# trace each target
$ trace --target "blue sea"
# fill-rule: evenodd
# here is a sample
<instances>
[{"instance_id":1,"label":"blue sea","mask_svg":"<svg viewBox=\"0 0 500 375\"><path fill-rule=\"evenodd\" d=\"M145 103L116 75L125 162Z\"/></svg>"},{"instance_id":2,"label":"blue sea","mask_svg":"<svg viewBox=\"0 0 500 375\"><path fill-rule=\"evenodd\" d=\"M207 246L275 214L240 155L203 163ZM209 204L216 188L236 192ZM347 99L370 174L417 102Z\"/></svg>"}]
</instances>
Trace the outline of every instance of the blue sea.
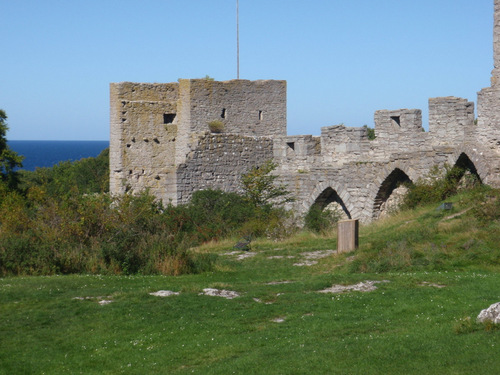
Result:
<instances>
[{"instance_id":1,"label":"blue sea","mask_svg":"<svg viewBox=\"0 0 500 375\"><path fill-rule=\"evenodd\" d=\"M75 161L89 157L96 157L100 152L109 147L109 141L18 141L14 140L8 142L9 147L20 155L24 155L23 169L31 171L38 167L51 167L63 161Z\"/></svg>"}]
</instances>

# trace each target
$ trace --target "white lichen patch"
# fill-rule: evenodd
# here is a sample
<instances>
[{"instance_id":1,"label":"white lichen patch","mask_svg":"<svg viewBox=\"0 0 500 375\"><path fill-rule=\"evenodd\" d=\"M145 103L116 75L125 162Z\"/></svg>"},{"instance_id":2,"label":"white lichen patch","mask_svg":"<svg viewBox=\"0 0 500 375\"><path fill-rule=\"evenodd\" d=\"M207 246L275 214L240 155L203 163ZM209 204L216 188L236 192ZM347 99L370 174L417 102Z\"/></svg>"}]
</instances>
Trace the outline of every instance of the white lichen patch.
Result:
<instances>
[{"instance_id":1,"label":"white lichen patch","mask_svg":"<svg viewBox=\"0 0 500 375\"><path fill-rule=\"evenodd\" d=\"M179 292L175 292L168 290L158 290L160 291L149 293L149 294L153 296L162 297L167 297L175 295L179 295Z\"/></svg>"},{"instance_id":2,"label":"white lichen patch","mask_svg":"<svg viewBox=\"0 0 500 375\"><path fill-rule=\"evenodd\" d=\"M99 305L105 305L109 304L113 302L112 300L101 300L97 303L99 303Z\"/></svg>"},{"instance_id":3,"label":"white lichen patch","mask_svg":"<svg viewBox=\"0 0 500 375\"><path fill-rule=\"evenodd\" d=\"M229 299L231 299L241 296L238 292L226 290L222 290L210 288L205 288L202 293L199 294L201 295L214 296L221 297Z\"/></svg>"},{"instance_id":4,"label":"white lichen patch","mask_svg":"<svg viewBox=\"0 0 500 375\"><path fill-rule=\"evenodd\" d=\"M390 282L387 280L380 281L366 281L351 285L333 285L332 287L321 290L317 292L322 293L341 293L351 291L368 292L376 290L378 288L374 285L380 283L385 283Z\"/></svg>"}]
</instances>

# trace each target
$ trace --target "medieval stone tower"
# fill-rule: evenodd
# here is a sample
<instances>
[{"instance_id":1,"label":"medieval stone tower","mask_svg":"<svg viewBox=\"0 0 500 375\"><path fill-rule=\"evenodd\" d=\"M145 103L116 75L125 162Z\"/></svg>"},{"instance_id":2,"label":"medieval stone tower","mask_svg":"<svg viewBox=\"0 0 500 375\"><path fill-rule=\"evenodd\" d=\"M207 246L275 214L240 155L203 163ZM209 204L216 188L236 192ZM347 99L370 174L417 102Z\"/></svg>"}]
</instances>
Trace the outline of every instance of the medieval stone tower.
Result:
<instances>
[{"instance_id":1,"label":"medieval stone tower","mask_svg":"<svg viewBox=\"0 0 500 375\"><path fill-rule=\"evenodd\" d=\"M113 194L148 190L166 203L178 204L187 202L194 191L209 188L238 191L240 187L239 177L251 167L272 159L279 165L276 173L297 199L291 207L299 213L305 213L313 204L322 207L336 205L348 217L369 221L383 215L401 183L424 177L433 166L458 165L475 175L481 182L500 187L500 0L494 0L494 66L490 86L478 92L478 118L475 122L474 103L462 98L448 97L429 99L429 132L423 132L421 111L417 109L379 110L374 115L376 140L368 140L366 128L339 125L321 128L321 136L286 136L286 81L252 81L240 80L217 82L204 79L186 80L167 84L111 83L111 98L110 187ZM223 122L222 132L212 132L208 124L213 121Z\"/></svg>"},{"instance_id":2,"label":"medieval stone tower","mask_svg":"<svg viewBox=\"0 0 500 375\"><path fill-rule=\"evenodd\" d=\"M259 81L253 82L242 80L219 82L203 79L186 80L182 79L177 83L153 84L124 82L111 84L111 131L110 154L111 174L110 178L111 192L115 194L146 189L167 203L176 204L188 200L192 191L209 185L230 190L236 175L244 172L249 165L254 165L272 157L271 140L259 142L260 137L282 136L286 134L286 81ZM221 133L211 133L208 124L213 121L220 121L224 127Z\"/></svg>"}]
</instances>

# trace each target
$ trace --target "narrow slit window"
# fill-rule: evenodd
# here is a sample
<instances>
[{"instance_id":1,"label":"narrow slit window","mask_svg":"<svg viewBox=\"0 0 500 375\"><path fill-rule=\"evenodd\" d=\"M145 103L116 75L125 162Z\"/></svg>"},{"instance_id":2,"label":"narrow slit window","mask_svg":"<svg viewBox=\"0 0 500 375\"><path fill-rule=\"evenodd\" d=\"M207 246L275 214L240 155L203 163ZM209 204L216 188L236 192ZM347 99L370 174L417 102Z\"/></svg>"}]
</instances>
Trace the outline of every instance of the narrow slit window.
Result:
<instances>
[{"instance_id":1,"label":"narrow slit window","mask_svg":"<svg viewBox=\"0 0 500 375\"><path fill-rule=\"evenodd\" d=\"M263 119L263 111L261 110L260 109L258 114L259 118L259 121L262 121Z\"/></svg>"},{"instance_id":2,"label":"narrow slit window","mask_svg":"<svg viewBox=\"0 0 500 375\"><path fill-rule=\"evenodd\" d=\"M223 108L221 112L221 118L224 119L226 118L227 112L225 108Z\"/></svg>"},{"instance_id":3,"label":"narrow slit window","mask_svg":"<svg viewBox=\"0 0 500 375\"><path fill-rule=\"evenodd\" d=\"M176 115L175 113L167 113L163 115L163 123L166 124L172 124L175 119Z\"/></svg>"}]
</instances>

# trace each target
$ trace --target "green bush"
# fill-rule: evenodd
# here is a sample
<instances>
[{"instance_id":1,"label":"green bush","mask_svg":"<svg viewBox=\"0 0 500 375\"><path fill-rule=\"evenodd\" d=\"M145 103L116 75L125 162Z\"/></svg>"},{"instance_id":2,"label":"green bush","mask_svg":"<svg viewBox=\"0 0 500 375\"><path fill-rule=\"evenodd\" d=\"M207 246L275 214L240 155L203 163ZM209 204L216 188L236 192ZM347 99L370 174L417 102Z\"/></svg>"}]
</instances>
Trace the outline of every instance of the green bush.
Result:
<instances>
[{"instance_id":1,"label":"green bush","mask_svg":"<svg viewBox=\"0 0 500 375\"><path fill-rule=\"evenodd\" d=\"M256 216L256 209L245 198L238 194L234 193L228 193L218 190L207 189L195 192L192 197L189 207L189 212L198 233L201 241L216 240L232 234L236 234L246 221Z\"/></svg>"},{"instance_id":2,"label":"green bush","mask_svg":"<svg viewBox=\"0 0 500 375\"><path fill-rule=\"evenodd\" d=\"M472 212L475 218L479 220L482 224L486 224L500 221L500 190L483 185L473 190L470 195L467 196L465 200L467 204L472 206Z\"/></svg>"},{"instance_id":3,"label":"green bush","mask_svg":"<svg viewBox=\"0 0 500 375\"><path fill-rule=\"evenodd\" d=\"M174 275L208 269L213 259L203 260L187 251L191 246L201 243L187 206L163 207L153 197L146 193L137 196L125 195L118 198L112 198L107 194L80 195L76 193L57 198L44 193L43 186L24 197L18 193L12 192L6 195L0 206L0 213L8 213L0 223L0 275L71 273L113 273L124 274L139 273L150 274L161 273Z\"/></svg>"},{"instance_id":4,"label":"green bush","mask_svg":"<svg viewBox=\"0 0 500 375\"><path fill-rule=\"evenodd\" d=\"M57 197L69 195L73 192L84 194L89 194L105 192L109 192L109 149L105 149L95 158L86 158L73 162L67 161L61 162L54 166L49 168L38 168L34 171L19 170L19 176L20 182L19 186L21 190L27 192L30 188L43 186L47 194Z\"/></svg>"},{"instance_id":5,"label":"green bush","mask_svg":"<svg viewBox=\"0 0 500 375\"><path fill-rule=\"evenodd\" d=\"M403 201L402 208L414 208L420 205L439 202L448 198L456 194L460 189L462 184L469 188L477 185L478 181L473 174L465 176L469 181L461 182L465 174L466 170L458 167L450 167L446 165L442 169L437 166L433 167L426 178L421 179L414 184L407 184L408 191Z\"/></svg>"},{"instance_id":6,"label":"green bush","mask_svg":"<svg viewBox=\"0 0 500 375\"><path fill-rule=\"evenodd\" d=\"M253 167L246 173L242 175L241 180L243 191L243 195L256 207L266 210L270 210L274 207L281 206L286 203L294 201L294 199L291 195L286 186L277 182L278 176L273 174L273 171L277 168L277 164L270 160L261 165Z\"/></svg>"},{"instance_id":7,"label":"green bush","mask_svg":"<svg viewBox=\"0 0 500 375\"><path fill-rule=\"evenodd\" d=\"M312 205L305 217L304 222L304 227L307 229L317 233L323 233L330 229L340 220L341 216L338 212L327 209L323 209L317 205Z\"/></svg>"}]
</instances>

